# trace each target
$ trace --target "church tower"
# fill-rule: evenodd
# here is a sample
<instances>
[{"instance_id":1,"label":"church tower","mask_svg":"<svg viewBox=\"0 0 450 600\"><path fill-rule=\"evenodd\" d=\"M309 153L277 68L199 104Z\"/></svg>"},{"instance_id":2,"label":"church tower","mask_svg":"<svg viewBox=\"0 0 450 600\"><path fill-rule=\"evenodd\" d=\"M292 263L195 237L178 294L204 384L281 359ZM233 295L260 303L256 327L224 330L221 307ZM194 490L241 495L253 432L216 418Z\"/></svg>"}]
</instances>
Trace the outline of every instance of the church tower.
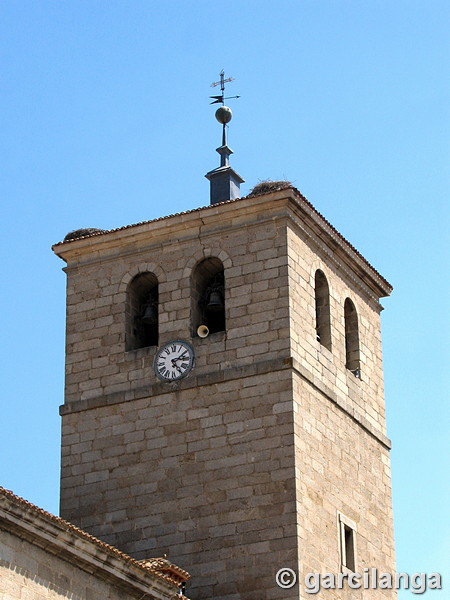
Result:
<instances>
[{"instance_id":1,"label":"church tower","mask_svg":"<svg viewBox=\"0 0 450 600\"><path fill-rule=\"evenodd\" d=\"M109 231L79 230L53 248L67 264L66 388L62 414L61 516L135 558L146 559L167 554L170 560L191 572L193 584L186 594L193 599L250 600L296 600L306 598L305 577L308 573L363 573L365 568L395 573L389 455L390 441L386 438L380 328L380 298L391 293L391 286L294 187L285 182L259 184L247 198L235 196L242 179L229 166L226 138L218 150L224 164L209 175L212 198L209 206ZM360 599L367 591L345 588L325 591L329 599ZM282 567L292 569L299 578L293 587L280 588L275 576ZM395 591L370 590L370 598L395 598ZM225 187L217 178L228 178L229 200L213 196Z\"/></svg>"}]
</instances>

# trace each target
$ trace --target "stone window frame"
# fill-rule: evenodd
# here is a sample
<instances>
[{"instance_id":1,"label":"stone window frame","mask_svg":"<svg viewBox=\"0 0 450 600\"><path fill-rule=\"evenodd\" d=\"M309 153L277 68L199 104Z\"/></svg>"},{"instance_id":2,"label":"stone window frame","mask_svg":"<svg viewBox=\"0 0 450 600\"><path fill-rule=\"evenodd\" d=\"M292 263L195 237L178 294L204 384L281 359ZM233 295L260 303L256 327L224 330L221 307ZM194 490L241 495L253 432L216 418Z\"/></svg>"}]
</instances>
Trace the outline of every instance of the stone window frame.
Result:
<instances>
[{"instance_id":1,"label":"stone window frame","mask_svg":"<svg viewBox=\"0 0 450 600\"><path fill-rule=\"evenodd\" d=\"M156 279L158 283L158 295L161 294L160 286L164 286L167 281L166 273L158 263L148 262L143 262L128 270L123 275L120 282L117 296L117 300L123 307L124 347L125 352L136 352L140 350L147 350L158 346L145 346L141 348L133 347L129 344L128 333L130 325L128 311L128 292L131 282L140 275L148 273L153 275ZM161 310L159 297L158 300L158 320L160 323Z\"/></svg>"},{"instance_id":2,"label":"stone window frame","mask_svg":"<svg viewBox=\"0 0 450 600\"><path fill-rule=\"evenodd\" d=\"M358 557L357 554L357 526L355 522L340 511L337 512L338 531L339 561L340 570L342 573L351 574L357 572ZM347 556L350 552L351 556Z\"/></svg>"},{"instance_id":3,"label":"stone window frame","mask_svg":"<svg viewBox=\"0 0 450 600\"><path fill-rule=\"evenodd\" d=\"M158 346L159 338L159 281L155 274L147 271L139 273L128 283L126 305L126 351L140 350L138 349ZM153 304L153 310L156 318L156 322L150 325L140 323L143 311L147 302Z\"/></svg>"},{"instance_id":4,"label":"stone window frame","mask_svg":"<svg viewBox=\"0 0 450 600\"><path fill-rule=\"evenodd\" d=\"M191 313L190 317L191 323L191 334L193 338L197 337L197 328L195 328L195 315L193 314L192 299L192 279L193 273L197 265L206 258L216 258L220 260L223 266L225 282L225 295L224 299L226 307L228 297L227 282L227 271L233 267L233 263L231 258L225 250L215 245L204 247L193 253L187 262L183 271L182 279L187 279L191 287L190 297L191 295Z\"/></svg>"},{"instance_id":5,"label":"stone window frame","mask_svg":"<svg viewBox=\"0 0 450 600\"><path fill-rule=\"evenodd\" d=\"M226 332L226 292L225 269L223 262L218 256L211 255L202 258L193 266L191 276L191 314L192 336L195 337L198 335L197 330L200 325L206 325L212 334L217 333ZM219 278L221 284L224 308L218 315L211 315L209 317L201 303L205 301L205 293L210 285L214 283Z\"/></svg>"}]
</instances>

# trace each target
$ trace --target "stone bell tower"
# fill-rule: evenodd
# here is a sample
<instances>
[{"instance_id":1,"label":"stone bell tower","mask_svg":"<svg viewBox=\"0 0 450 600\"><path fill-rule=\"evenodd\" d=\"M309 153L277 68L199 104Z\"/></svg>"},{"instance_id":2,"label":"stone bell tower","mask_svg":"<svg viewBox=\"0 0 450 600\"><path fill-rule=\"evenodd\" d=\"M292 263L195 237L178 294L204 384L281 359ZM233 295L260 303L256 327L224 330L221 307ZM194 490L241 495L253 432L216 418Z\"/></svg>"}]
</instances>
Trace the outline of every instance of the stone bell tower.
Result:
<instances>
[{"instance_id":1,"label":"stone bell tower","mask_svg":"<svg viewBox=\"0 0 450 600\"><path fill-rule=\"evenodd\" d=\"M110 231L84 230L55 245L53 251L67 263L66 387L62 415L61 516L138 559L166 555L193 575L188 595L193 599L250 600L298 600L305 597L304 578L307 573L349 573L367 568L395 572L389 457L390 444L385 429L379 299L391 293L391 286L290 183L260 184L249 196L218 201L201 208ZM284 566L298 573L298 584L285 590L277 585L275 575ZM363 598L365 591L346 589L326 592L329 599ZM370 598L395 598L395 592L370 590Z\"/></svg>"}]
</instances>

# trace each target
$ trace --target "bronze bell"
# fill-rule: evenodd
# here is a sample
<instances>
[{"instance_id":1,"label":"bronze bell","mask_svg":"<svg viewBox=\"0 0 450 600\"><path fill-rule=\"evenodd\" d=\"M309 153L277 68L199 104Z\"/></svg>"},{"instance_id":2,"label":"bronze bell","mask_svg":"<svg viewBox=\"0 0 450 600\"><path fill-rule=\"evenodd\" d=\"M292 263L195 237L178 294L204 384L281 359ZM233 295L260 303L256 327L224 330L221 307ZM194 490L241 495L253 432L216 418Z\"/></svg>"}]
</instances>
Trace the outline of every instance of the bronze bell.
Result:
<instances>
[{"instance_id":1,"label":"bronze bell","mask_svg":"<svg viewBox=\"0 0 450 600\"><path fill-rule=\"evenodd\" d=\"M157 314L155 305L152 303L150 303L145 306L145 309L141 318L142 323L146 324L147 325L152 325L157 323Z\"/></svg>"},{"instance_id":2,"label":"bronze bell","mask_svg":"<svg viewBox=\"0 0 450 600\"><path fill-rule=\"evenodd\" d=\"M207 310L213 312L218 312L223 310L224 308L223 296L219 290L213 290L210 294L208 303L206 307Z\"/></svg>"}]
</instances>

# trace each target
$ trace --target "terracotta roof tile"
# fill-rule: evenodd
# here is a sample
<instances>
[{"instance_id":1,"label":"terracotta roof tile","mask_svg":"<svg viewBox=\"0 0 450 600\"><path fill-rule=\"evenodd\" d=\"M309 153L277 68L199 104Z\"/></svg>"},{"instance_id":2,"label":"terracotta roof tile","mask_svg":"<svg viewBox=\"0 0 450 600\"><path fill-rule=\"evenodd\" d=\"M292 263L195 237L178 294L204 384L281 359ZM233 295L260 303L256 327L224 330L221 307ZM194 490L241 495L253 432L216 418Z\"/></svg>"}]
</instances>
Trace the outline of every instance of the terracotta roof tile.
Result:
<instances>
[{"instance_id":1,"label":"terracotta roof tile","mask_svg":"<svg viewBox=\"0 0 450 600\"><path fill-rule=\"evenodd\" d=\"M139 561L142 565L151 570L172 578L173 582L177 585L187 581L191 578L190 574L176 565L172 563L165 557L163 558L158 558L146 559Z\"/></svg>"},{"instance_id":2,"label":"terracotta roof tile","mask_svg":"<svg viewBox=\"0 0 450 600\"><path fill-rule=\"evenodd\" d=\"M163 561L166 559L155 559L147 561L139 561L122 552L116 548L102 541L69 522L46 511L16 495L11 491L0 486L0 495L11 500L16 504L54 523L65 530L73 533L91 542L109 554L116 557L124 562L150 573L161 579L178 586L181 580L187 581L190 577L189 573L166 560L164 564L155 563L154 561Z\"/></svg>"}]
</instances>

